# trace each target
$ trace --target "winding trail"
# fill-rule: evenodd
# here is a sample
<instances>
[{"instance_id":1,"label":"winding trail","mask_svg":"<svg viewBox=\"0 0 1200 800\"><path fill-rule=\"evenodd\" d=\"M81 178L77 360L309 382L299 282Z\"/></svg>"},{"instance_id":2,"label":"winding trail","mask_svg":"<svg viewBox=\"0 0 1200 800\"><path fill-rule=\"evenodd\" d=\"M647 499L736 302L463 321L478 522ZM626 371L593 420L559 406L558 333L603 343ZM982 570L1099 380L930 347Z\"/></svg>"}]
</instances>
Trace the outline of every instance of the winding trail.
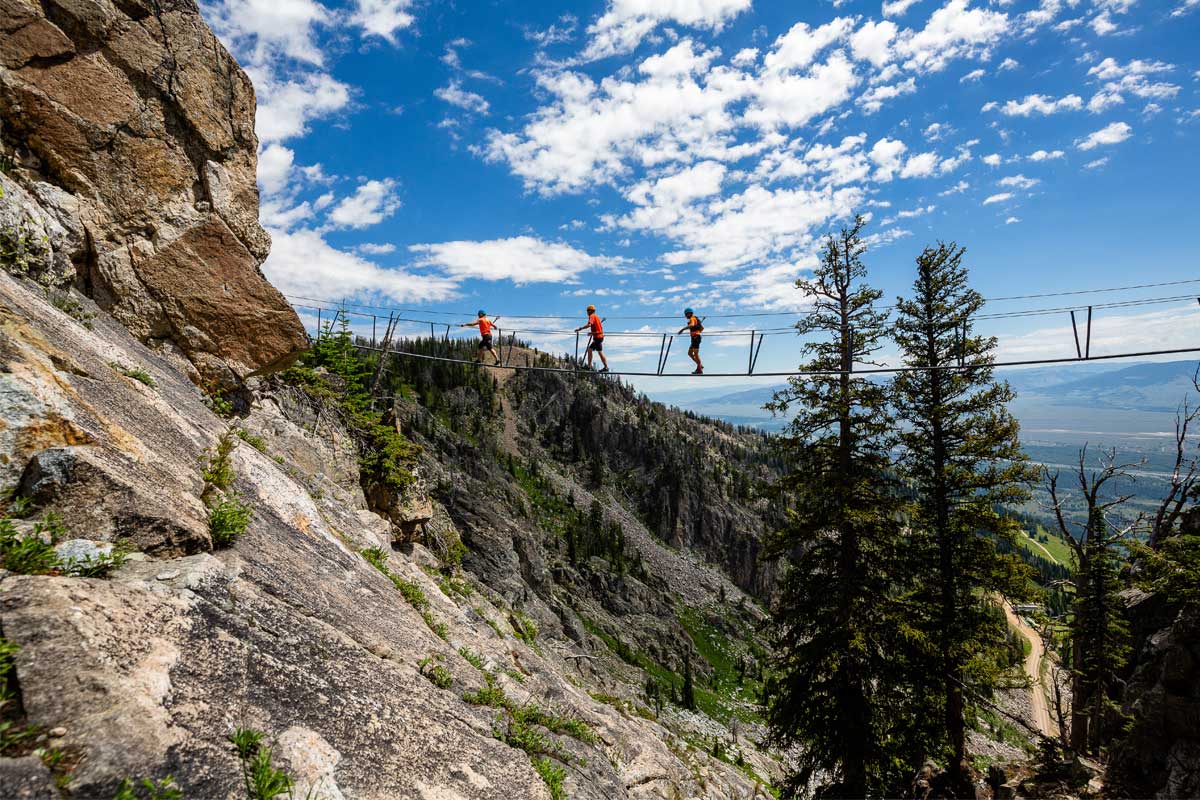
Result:
<instances>
[{"instance_id":1,"label":"winding trail","mask_svg":"<svg viewBox=\"0 0 1200 800\"><path fill-rule=\"evenodd\" d=\"M1057 726L1051 715L1042 676L1042 666L1046 657L1042 640L1038 632L1017 615L1011 605L1005 600L1003 607L1009 625L1023 635L1030 642L1030 651L1024 662L1024 670L1031 681L1032 722L1043 735L1050 737L1058 736Z\"/></svg>"}]
</instances>

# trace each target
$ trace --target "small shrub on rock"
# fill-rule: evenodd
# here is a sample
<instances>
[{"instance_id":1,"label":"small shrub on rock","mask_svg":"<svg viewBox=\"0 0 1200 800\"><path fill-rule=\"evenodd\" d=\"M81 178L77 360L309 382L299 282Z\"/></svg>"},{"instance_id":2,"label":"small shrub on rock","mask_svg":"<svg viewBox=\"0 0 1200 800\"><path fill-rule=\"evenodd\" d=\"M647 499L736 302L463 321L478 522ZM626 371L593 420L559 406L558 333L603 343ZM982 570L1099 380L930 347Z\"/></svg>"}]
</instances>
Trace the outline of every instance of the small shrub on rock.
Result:
<instances>
[{"instance_id":1,"label":"small shrub on rock","mask_svg":"<svg viewBox=\"0 0 1200 800\"><path fill-rule=\"evenodd\" d=\"M64 531L61 523L55 515L49 513L44 520L35 521L32 534L21 536L12 520L5 518L0 519L0 567L16 574L37 575L49 574L58 571L61 566L54 544ZM44 537L50 538L49 542L44 541Z\"/></svg>"},{"instance_id":2,"label":"small shrub on rock","mask_svg":"<svg viewBox=\"0 0 1200 800\"><path fill-rule=\"evenodd\" d=\"M208 517L209 532L215 547L225 547L230 545L247 530L251 519L252 509L235 494L223 498L209 508Z\"/></svg>"},{"instance_id":3,"label":"small shrub on rock","mask_svg":"<svg viewBox=\"0 0 1200 800\"><path fill-rule=\"evenodd\" d=\"M183 800L184 795L170 775L156 782L145 778L135 784L130 778L124 778L112 800Z\"/></svg>"},{"instance_id":4,"label":"small shrub on rock","mask_svg":"<svg viewBox=\"0 0 1200 800\"><path fill-rule=\"evenodd\" d=\"M229 738L236 748L242 767L244 786L248 800L273 800L283 794L290 798L294 785L292 778L284 771L273 766L271 749L265 742L264 733L248 728L238 728Z\"/></svg>"},{"instance_id":5,"label":"small shrub on rock","mask_svg":"<svg viewBox=\"0 0 1200 800\"><path fill-rule=\"evenodd\" d=\"M419 662L419 672L437 687L446 690L450 689L453 683L453 677L449 670L444 666L437 663L434 657L426 657Z\"/></svg>"},{"instance_id":6,"label":"small shrub on rock","mask_svg":"<svg viewBox=\"0 0 1200 800\"><path fill-rule=\"evenodd\" d=\"M543 757L534 759L532 763L535 769L546 784L552 800L566 800L567 796L563 786L566 774L565 769L548 758Z\"/></svg>"}]
</instances>

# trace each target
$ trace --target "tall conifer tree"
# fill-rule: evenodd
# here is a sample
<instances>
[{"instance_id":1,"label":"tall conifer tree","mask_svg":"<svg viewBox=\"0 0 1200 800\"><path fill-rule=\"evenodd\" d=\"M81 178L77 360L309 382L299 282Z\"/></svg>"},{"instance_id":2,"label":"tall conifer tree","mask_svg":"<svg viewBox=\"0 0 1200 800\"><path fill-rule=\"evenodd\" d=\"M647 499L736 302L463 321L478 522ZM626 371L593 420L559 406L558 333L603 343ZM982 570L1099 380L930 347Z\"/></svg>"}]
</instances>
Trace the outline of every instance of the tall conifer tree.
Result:
<instances>
[{"instance_id":1,"label":"tall conifer tree","mask_svg":"<svg viewBox=\"0 0 1200 800\"><path fill-rule=\"evenodd\" d=\"M972 322L985 300L968 286L968 273L962 262L965 250L955 244L940 243L921 252L911 298L898 298L894 335L907 366L920 369L897 374L892 383L893 401L901 431L897 469L915 492L911 539L919 582L914 598L915 618L930 652L928 697L942 708L938 737L945 745L951 779L960 783L965 775L967 709L972 696L989 696L999 675L989 654L1004 645L1006 633L1003 617L994 613L995 596L1020 597L1029 592L1029 571L1014 554L1000 555L995 542L1012 539L1019 527L997 510L1004 505L1018 504L1028 498L1028 483L1036 477L1020 447L1018 423L1005 406L1015 397L1007 383L994 380L993 367L996 339L975 334Z\"/></svg>"},{"instance_id":2,"label":"tall conifer tree","mask_svg":"<svg viewBox=\"0 0 1200 800\"><path fill-rule=\"evenodd\" d=\"M882 293L865 285L863 218L857 217L853 225L828 239L812 279L796 283L813 307L797 325L798 333L817 337L804 345L805 370L822 374L795 377L768 406L776 411L797 410L781 443L789 469L777 487L789 510L787 525L773 536L768 552L790 558L773 618L774 674L766 691L767 717L775 743L802 745L790 790L805 794L819 774L833 779L821 796L862 798L896 791L912 777L905 760L912 749L902 733L916 713L898 676L905 674L904 619L895 601L904 572L896 570L903 548L899 502L888 464L891 424L884 385L853 374L854 365L869 362L887 335L886 316L873 307Z\"/></svg>"}]
</instances>

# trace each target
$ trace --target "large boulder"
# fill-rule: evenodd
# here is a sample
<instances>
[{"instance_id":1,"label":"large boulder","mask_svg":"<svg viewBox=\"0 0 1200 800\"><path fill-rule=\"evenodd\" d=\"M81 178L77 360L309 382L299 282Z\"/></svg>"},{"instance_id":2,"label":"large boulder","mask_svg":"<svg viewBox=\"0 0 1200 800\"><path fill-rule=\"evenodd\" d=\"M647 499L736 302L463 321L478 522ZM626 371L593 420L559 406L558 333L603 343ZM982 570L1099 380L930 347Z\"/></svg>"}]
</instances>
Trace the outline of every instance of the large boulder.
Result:
<instances>
[{"instance_id":1,"label":"large boulder","mask_svg":"<svg viewBox=\"0 0 1200 800\"><path fill-rule=\"evenodd\" d=\"M191 360L204 380L226 384L287 365L306 346L304 331L293 309L259 271L271 241L257 221L255 98L250 81L204 23L192 0L144 1L77 0L37 3L26 0L0 0L0 156L9 175L0 177L0 237L23 245L19 257L0 258L5 268L54 288L74 283L146 343L173 344Z\"/></svg>"}]
</instances>

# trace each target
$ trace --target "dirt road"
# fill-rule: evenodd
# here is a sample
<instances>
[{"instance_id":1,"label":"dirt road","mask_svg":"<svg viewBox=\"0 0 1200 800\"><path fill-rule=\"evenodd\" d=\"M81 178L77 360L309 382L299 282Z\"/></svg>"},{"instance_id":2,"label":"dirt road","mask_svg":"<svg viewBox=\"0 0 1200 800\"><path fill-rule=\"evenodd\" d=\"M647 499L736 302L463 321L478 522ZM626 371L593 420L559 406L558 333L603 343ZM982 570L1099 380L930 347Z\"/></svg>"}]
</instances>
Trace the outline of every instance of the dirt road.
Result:
<instances>
[{"instance_id":1,"label":"dirt road","mask_svg":"<svg viewBox=\"0 0 1200 800\"><path fill-rule=\"evenodd\" d=\"M1009 602L1004 602L1003 607L1009 625L1023 635L1031 643L1030 651L1024 662L1024 669L1031 682L1033 723L1045 736L1056 736L1058 732L1056 723L1051 715L1045 687L1042 678L1042 663L1045 657L1044 647L1040 635L1019 616L1015 612Z\"/></svg>"}]
</instances>

